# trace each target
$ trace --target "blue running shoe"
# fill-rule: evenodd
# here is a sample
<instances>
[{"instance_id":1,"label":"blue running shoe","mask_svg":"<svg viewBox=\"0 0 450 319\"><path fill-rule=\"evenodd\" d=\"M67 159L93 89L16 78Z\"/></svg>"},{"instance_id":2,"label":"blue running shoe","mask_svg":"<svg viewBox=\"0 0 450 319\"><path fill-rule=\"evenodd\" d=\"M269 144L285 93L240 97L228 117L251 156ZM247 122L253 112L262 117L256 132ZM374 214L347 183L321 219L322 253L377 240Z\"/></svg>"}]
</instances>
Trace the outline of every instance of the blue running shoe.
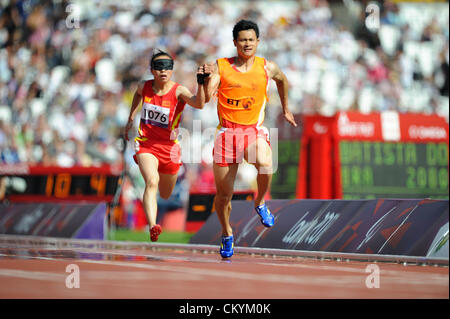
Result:
<instances>
[{"instance_id":1,"label":"blue running shoe","mask_svg":"<svg viewBox=\"0 0 450 319\"><path fill-rule=\"evenodd\" d=\"M265 203L255 208L256 212L260 215L262 224L267 227L272 227L274 224L274 217L271 213L269 209L267 207Z\"/></svg>"},{"instance_id":2,"label":"blue running shoe","mask_svg":"<svg viewBox=\"0 0 450 319\"><path fill-rule=\"evenodd\" d=\"M233 250L234 244L234 240L233 235L229 236L222 236L222 242L220 246L220 255L224 258L228 258L232 256L234 251Z\"/></svg>"}]
</instances>

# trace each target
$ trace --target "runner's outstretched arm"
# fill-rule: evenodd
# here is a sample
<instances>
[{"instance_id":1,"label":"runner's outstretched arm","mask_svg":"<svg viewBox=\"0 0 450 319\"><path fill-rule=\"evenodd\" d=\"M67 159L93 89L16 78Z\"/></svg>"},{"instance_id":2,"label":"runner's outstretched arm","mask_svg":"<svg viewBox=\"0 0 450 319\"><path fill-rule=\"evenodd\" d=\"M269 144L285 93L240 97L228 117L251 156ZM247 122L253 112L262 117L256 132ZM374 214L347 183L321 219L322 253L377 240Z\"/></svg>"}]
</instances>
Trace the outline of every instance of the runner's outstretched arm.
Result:
<instances>
[{"instance_id":1,"label":"runner's outstretched arm","mask_svg":"<svg viewBox=\"0 0 450 319\"><path fill-rule=\"evenodd\" d=\"M297 127L297 123L295 122L293 114L289 111L288 106L288 95L289 85L288 80L284 73L280 69L276 63L268 61L267 66L269 73L269 77L273 79L276 82L278 94L279 95L283 111L283 114L286 120L293 126Z\"/></svg>"},{"instance_id":2,"label":"runner's outstretched arm","mask_svg":"<svg viewBox=\"0 0 450 319\"><path fill-rule=\"evenodd\" d=\"M205 96L206 92L205 88L207 84L205 83L207 82L200 83L198 79L197 81L198 85L197 87L197 91L196 95L193 95L188 88L185 87L180 85L177 89L177 96L179 96L184 101L188 104L195 108L200 109L204 108L205 100ZM197 72L197 75L202 74L204 74L203 67L202 65Z\"/></svg>"},{"instance_id":3,"label":"runner's outstretched arm","mask_svg":"<svg viewBox=\"0 0 450 319\"><path fill-rule=\"evenodd\" d=\"M210 74L209 76L205 78L205 87L206 91L205 93L206 97L205 103L209 102L217 90L219 86L220 82L220 75L219 75L217 63L209 63L203 65L205 75L206 74Z\"/></svg>"},{"instance_id":4,"label":"runner's outstretched arm","mask_svg":"<svg viewBox=\"0 0 450 319\"><path fill-rule=\"evenodd\" d=\"M135 93L134 94L129 116L128 121L125 127L124 134L124 136L127 141L129 140L128 133L131 128L132 128L135 114L142 100L142 92L145 81L141 81L140 83L139 81L138 87Z\"/></svg>"}]
</instances>

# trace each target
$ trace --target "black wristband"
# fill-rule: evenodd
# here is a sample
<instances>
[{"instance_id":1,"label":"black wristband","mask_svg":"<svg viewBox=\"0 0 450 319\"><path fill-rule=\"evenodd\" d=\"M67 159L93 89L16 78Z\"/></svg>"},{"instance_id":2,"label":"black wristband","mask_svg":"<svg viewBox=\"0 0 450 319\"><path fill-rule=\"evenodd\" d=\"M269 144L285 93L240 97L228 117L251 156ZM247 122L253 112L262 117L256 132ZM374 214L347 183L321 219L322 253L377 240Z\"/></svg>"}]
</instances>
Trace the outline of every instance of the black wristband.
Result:
<instances>
[{"instance_id":1,"label":"black wristband","mask_svg":"<svg viewBox=\"0 0 450 319\"><path fill-rule=\"evenodd\" d=\"M200 84L204 84L205 78L206 78L210 75L208 74L197 74L197 83Z\"/></svg>"}]
</instances>

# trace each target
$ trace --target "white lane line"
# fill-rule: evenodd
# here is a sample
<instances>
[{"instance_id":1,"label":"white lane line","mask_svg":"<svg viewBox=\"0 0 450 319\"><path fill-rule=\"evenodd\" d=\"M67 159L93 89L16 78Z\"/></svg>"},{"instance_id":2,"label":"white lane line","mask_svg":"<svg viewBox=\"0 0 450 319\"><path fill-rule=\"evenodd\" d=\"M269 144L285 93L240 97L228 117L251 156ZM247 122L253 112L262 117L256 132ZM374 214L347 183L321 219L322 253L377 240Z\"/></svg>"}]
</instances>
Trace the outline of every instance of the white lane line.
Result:
<instances>
[{"instance_id":1,"label":"white lane line","mask_svg":"<svg viewBox=\"0 0 450 319\"><path fill-rule=\"evenodd\" d=\"M103 250L84 248L58 248L48 247L50 248L35 249L43 254L47 251L51 253L56 251L57 252L76 252L77 254L96 255L104 255L134 257L144 257L156 260L165 261L175 261L196 262L217 263L219 259L218 257L217 260L209 259L204 255L202 256L181 256L171 255L157 254L153 254L146 252L135 251L135 252L115 250ZM11 249L17 254L0 254L0 256L20 256L29 258L31 256L28 254L23 254L23 252L27 252L31 248L21 248L23 247ZM80 256L75 256L81 259L86 257ZM69 258L74 258L74 255ZM53 257L47 257L51 259Z\"/></svg>"},{"instance_id":2,"label":"white lane line","mask_svg":"<svg viewBox=\"0 0 450 319\"><path fill-rule=\"evenodd\" d=\"M158 271L163 271L175 273L178 278L186 278L183 280L208 280L208 277L217 277L221 279L266 282L281 284L291 284L303 286L307 285L316 286L341 287L359 286L364 287L364 281L367 275L365 273L360 276L350 275L331 275L309 276L305 273L300 273L297 275L269 274L271 273L257 274L225 270L216 270L205 268L198 268L186 267L181 264L178 266L154 265L146 263L125 262L119 261L87 260L77 260L76 263L80 265L80 275L83 271L81 265L82 263L105 265L119 267L127 267ZM435 275L425 278L398 277L390 278L382 277L384 284L412 286L432 285L436 288L445 287L448 289L448 275ZM33 271L26 271L10 269L0 269L0 275L4 276L37 280L64 281L68 274L56 274ZM43 257L31 257L34 259L69 262L71 262L65 259L55 259ZM102 270L88 270L89 273L97 272L102 273ZM163 280L168 280L162 276L158 276Z\"/></svg>"},{"instance_id":3,"label":"white lane line","mask_svg":"<svg viewBox=\"0 0 450 319\"><path fill-rule=\"evenodd\" d=\"M0 269L0 276L7 277L11 277L25 279L36 280L41 281L64 282L65 279L67 275L54 273L34 271L28 271L13 269Z\"/></svg>"},{"instance_id":4,"label":"white lane line","mask_svg":"<svg viewBox=\"0 0 450 319\"><path fill-rule=\"evenodd\" d=\"M180 266L154 265L147 263L126 262L118 261L92 260L78 260L56 259L44 257L38 257L32 256L31 259L38 259L72 263L77 263L80 267L80 274L82 270L81 264L86 263L112 266L119 267L130 267L140 269L171 272L179 273L190 276L196 276L208 281L208 277L217 277L221 279L241 280L285 284L303 285L307 284L312 285L323 285L324 283L333 284L347 285L351 283L361 284L362 279L354 276L324 276L309 278L304 274L294 275L273 274L267 273L261 274L257 274L226 270L217 270L206 268L197 268L187 267L182 264Z\"/></svg>"},{"instance_id":5,"label":"white lane line","mask_svg":"<svg viewBox=\"0 0 450 319\"><path fill-rule=\"evenodd\" d=\"M297 276L270 274L258 274L260 275L249 273L224 270L215 270L207 268L196 268L181 266L153 265L146 263L125 262L119 261L82 260L81 262L96 264L126 267L132 267L137 268L180 273L184 273L190 275L194 275L207 277L210 276L224 278L258 281L264 281L281 283L300 284L305 282Z\"/></svg>"},{"instance_id":6,"label":"white lane line","mask_svg":"<svg viewBox=\"0 0 450 319\"><path fill-rule=\"evenodd\" d=\"M449 285L449 279L448 274L428 273L421 272L409 269L405 267L400 270L390 270L384 269L382 264L376 264L380 269L380 278L381 278L390 282L399 282L411 284L428 284L432 283L440 285ZM353 273L356 275L360 275L365 278L369 274L365 272L366 266L365 264L360 267L348 265L348 268L344 266L329 266L321 265L317 266L304 264L287 264L265 263L260 263L265 265L281 267L312 269L324 271L335 271Z\"/></svg>"}]
</instances>

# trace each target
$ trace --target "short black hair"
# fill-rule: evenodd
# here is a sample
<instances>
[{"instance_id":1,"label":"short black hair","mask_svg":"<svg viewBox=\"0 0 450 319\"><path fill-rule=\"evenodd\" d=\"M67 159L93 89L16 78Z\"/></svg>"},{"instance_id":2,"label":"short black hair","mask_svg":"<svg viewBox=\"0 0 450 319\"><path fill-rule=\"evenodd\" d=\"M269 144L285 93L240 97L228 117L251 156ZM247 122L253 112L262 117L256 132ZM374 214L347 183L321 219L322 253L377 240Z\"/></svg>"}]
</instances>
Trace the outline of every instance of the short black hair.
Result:
<instances>
[{"instance_id":1,"label":"short black hair","mask_svg":"<svg viewBox=\"0 0 450 319\"><path fill-rule=\"evenodd\" d=\"M252 21L248 20L240 20L233 28L233 39L236 40L237 40L238 36L238 33L241 31L249 30L253 29L255 31L257 39L259 39L259 29L257 24Z\"/></svg>"},{"instance_id":2,"label":"short black hair","mask_svg":"<svg viewBox=\"0 0 450 319\"><path fill-rule=\"evenodd\" d=\"M159 49L156 50L159 52L154 52L150 60L150 67L152 67L153 63L153 61L157 58L161 56L167 56L170 60L174 61L173 60L172 56L168 53Z\"/></svg>"}]
</instances>

